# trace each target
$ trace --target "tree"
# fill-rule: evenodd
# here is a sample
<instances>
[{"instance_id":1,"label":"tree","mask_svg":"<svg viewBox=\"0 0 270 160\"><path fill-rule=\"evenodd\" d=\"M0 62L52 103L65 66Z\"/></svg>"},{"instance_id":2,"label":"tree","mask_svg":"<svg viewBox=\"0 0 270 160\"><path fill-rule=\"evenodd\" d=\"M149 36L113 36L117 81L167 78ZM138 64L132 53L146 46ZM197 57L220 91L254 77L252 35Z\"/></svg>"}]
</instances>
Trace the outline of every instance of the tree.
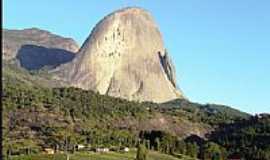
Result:
<instances>
[{"instance_id":1,"label":"tree","mask_svg":"<svg viewBox=\"0 0 270 160\"><path fill-rule=\"evenodd\" d=\"M196 143L187 143L186 150L186 154L192 157L197 157L198 153L198 147Z\"/></svg>"},{"instance_id":2,"label":"tree","mask_svg":"<svg viewBox=\"0 0 270 160\"><path fill-rule=\"evenodd\" d=\"M169 154L172 154L175 150L175 145L176 137L171 135L168 133L163 133L162 137L161 138L161 144L162 152Z\"/></svg>"},{"instance_id":3,"label":"tree","mask_svg":"<svg viewBox=\"0 0 270 160\"><path fill-rule=\"evenodd\" d=\"M7 150L7 159L9 160L11 156L12 150L11 146L9 146Z\"/></svg>"},{"instance_id":4,"label":"tree","mask_svg":"<svg viewBox=\"0 0 270 160\"><path fill-rule=\"evenodd\" d=\"M222 160L226 159L226 151L225 149L221 147L217 144L213 142L210 142L206 143L203 147L202 156L203 154L203 159L206 160Z\"/></svg>"},{"instance_id":5,"label":"tree","mask_svg":"<svg viewBox=\"0 0 270 160\"><path fill-rule=\"evenodd\" d=\"M141 144L139 144L137 148L137 153L136 160L147 160L147 150L145 146Z\"/></svg>"},{"instance_id":6,"label":"tree","mask_svg":"<svg viewBox=\"0 0 270 160\"><path fill-rule=\"evenodd\" d=\"M186 154L186 143L184 141L180 140L178 140L176 144L176 151L181 154Z\"/></svg>"},{"instance_id":7,"label":"tree","mask_svg":"<svg viewBox=\"0 0 270 160\"><path fill-rule=\"evenodd\" d=\"M155 139L156 149L158 151L160 151L160 142L159 138L157 138Z\"/></svg>"},{"instance_id":8,"label":"tree","mask_svg":"<svg viewBox=\"0 0 270 160\"><path fill-rule=\"evenodd\" d=\"M148 150L152 149L150 147L150 140L145 140L146 145Z\"/></svg>"}]
</instances>

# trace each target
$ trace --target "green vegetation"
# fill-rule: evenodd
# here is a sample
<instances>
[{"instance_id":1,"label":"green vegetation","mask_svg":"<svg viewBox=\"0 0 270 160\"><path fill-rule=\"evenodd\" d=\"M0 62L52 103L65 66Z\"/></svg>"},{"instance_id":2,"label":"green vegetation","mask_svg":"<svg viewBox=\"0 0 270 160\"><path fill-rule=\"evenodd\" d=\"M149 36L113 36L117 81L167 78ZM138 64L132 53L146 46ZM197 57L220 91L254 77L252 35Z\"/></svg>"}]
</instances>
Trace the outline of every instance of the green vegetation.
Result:
<instances>
[{"instance_id":1,"label":"green vegetation","mask_svg":"<svg viewBox=\"0 0 270 160\"><path fill-rule=\"evenodd\" d=\"M10 83L15 85L18 84L29 86L37 86L45 88L49 88L56 87L65 86L67 85L63 82L55 80L53 80L46 70L47 69L34 71L29 71L21 67L20 66L18 61L16 60L8 60L10 61L3 60L2 71L3 74L2 81L5 83L3 84Z\"/></svg>"},{"instance_id":2,"label":"green vegetation","mask_svg":"<svg viewBox=\"0 0 270 160\"><path fill-rule=\"evenodd\" d=\"M136 156L136 152L134 151L132 151L127 153L123 153L111 152L102 154L98 153L90 152L78 152L74 154L70 155L70 160L116 160L134 160ZM14 156L10 159L13 160L54 160L52 159L59 160L66 160L66 158L64 154L56 154L52 155L40 154L39 155L21 156L18 157ZM163 154L156 152L150 151L148 155L148 160L196 160L194 159L183 155L182 158L177 158L169 155Z\"/></svg>"},{"instance_id":3,"label":"green vegetation","mask_svg":"<svg viewBox=\"0 0 270 160\"><path fill-rule=\"evenodd\" d=\"M198 149L199 149L196 143L187 143L186 148L186 154L192 157L196 158L198 155Z\"/></svg>"},{"instance_id":4,"label":"green vegetation","mask_svg":"<svg viewBox=\"0 0 270 160\"><path fill-rule=\"evenodd\" d=\"M147 150L145 146L146 145L140 144L139 143L137 151L136 160L147 160L147 153L148 155Z\"/></svg>"},{"instance_id":5,"label":"green vegetation","mask_svg":"<svg viewBox=\"0 0 270 160\"><path fill-rule=\"evenodd\" d=\"M2 103L3 101L3 152L5 156L14 159L49 159L55 157L60 160L65 158L64 154L47 155L39 154L46 148L50 148L56 151L68 152L71 159L89 159L89 155L93 159L136 159L136 154L135 150L129 153L120 153L120 148L125 147L133 148L140 144L137 159L147 157L147 160L156 159L191 159L189 157L205 159L226 159L227 156L231 156L236 154L247 159L269 159L270 119L268 114L253 117L249 115L225 106L209 104L205 105L190 102L186 100L177 100L161 104L146 102L142 103L129 101L75 88L63 88L60 82L50 80L50 75L45 72L30 73L24 70L18 69L12 65L5 65L4 70ZM78 152L76 147L79 143L89 147L91 150L101 147L107 147L116 152L102 154L90 152ZM204 133L211 131L213 132L207 135L208 141L198 136L190 134L195 130ZM149 154L145 156L145 146Z\"/></svg>"},{"instance_id":6,"label":"green vegetation","mask_svg":"<svg viewBox=\"0 0 270 160\"><path fill-rule=\"evenodd\" d=\"M224 148L213 142L208 142L203 145L202 158L205 160L223 160L227 158L225 157L227 157L225 148Z\"/></svg>"},{"instance_id":7,"label":"green vegetation","mask_svg":"<svg viewBox=\"0 0 270 160\"><path fill-rule=\"evenodd\" d=\"M237 120L243 119L247 119L251 116L249 114L245 113L227 106L214 104L209 104L203 105L196 103L191 102L183 99L178 99L172 101L161 104L160 107L161 110L164 109L168 110L172 112L172 114L177 114L180 116L184 116L188 117L189 120L197 122L201 122L206 123L212 125L216 125L224 123L231 123Z\"/></svg>"},{"instance_id":8,"label":"green vegetation","mask_svg":"<svg viewBox=\"0 0 270 160\"><path fill-rule=\"evenodd\" d=\"M270 114L261 114L252 117L247 120L240 120L234 123L221 125L218 129L209 136L212 141L214 141L220 145L225 147L229 155L238 155L247 159L260 160L266 160L270 159Z\"/></svg>"}]
</instances>

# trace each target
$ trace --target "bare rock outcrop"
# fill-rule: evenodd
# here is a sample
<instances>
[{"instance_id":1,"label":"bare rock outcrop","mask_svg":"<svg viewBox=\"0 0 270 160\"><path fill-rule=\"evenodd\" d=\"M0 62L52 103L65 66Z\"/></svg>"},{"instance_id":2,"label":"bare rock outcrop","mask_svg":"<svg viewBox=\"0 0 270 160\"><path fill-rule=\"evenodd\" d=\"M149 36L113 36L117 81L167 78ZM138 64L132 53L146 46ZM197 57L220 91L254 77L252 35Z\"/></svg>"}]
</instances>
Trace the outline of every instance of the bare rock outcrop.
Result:
<instances>
[{"instance_id":1,"label":"bare rock outcrop","mask_svg":"<svg viewBox=\"0 0 270 160\"><path fill-rule=\"evenodd\" d=\"M97 24L85 42L72 62L62 65L54 71L56 74L56 78L64 79L72 86L88 90L93 90L101 94L105 94L116 97L120 97L132 100L144 101L163 102L183 97L182 92L176 89L176 80L174 67L164 46L161 34L153 18L148 11L140 8L125 8L112 13L107 16Z\"/></svg>"}]
</instances>

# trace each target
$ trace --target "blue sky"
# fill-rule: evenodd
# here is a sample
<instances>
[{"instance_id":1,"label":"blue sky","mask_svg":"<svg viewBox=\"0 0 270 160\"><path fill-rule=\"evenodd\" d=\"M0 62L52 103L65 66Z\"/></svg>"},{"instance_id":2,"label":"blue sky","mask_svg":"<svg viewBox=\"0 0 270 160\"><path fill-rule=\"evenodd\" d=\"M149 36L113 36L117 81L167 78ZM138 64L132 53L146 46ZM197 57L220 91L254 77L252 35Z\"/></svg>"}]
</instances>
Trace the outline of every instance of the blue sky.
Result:
<instances>
[{"instance_id":1,"label":"blue sky","mask_svg":"<svg viewBox=\"0 0 270 160\"><path fill-rule=\"evenodd\" d=\"M186 97L193 101L203 103L212 103L225 104L249 113L270 112L270 4L270 0L221 0L217 1L213 0L188 0L184 1L176 0L116 0L112 1L104 0L95 1L81 0L74 1L62 0L46 0L42 1L32 0L4 0L3 23L4 28L15 29L20 29L32 27L36 27L48 30L54 33L73 38L81 45L96 23L107 14L119 8L130 6L137 6L145 8L151 12L160 28L164 39L165 44L176 66L178 84L183 91Z\"/></svg>"}]
</instances>

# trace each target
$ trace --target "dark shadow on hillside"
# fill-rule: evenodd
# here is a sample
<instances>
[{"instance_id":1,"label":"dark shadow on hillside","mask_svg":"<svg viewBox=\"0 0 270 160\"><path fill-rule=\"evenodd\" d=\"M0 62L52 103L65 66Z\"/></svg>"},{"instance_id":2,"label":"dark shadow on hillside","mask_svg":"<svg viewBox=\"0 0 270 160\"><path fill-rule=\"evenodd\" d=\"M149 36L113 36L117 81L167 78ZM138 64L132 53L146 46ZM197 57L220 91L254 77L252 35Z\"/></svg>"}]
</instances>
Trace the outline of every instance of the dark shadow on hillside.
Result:
<instances>
[{"instance_id":1,"label":"dark shadow on hillside","mask_svg":"<svg viewBox=\"0 0 270 160\"><path fill-rule=\"evenodd\" d=\"M19 61L21 66L26 69L31 70L37 70L42 68L46 66L53 68L59 65L70 61L75 57L75 53L62 49L52 48L48 48L40 46L32 45L23 45L19 50L17 55L16 57Z\"/></svg>"},{"instance_id":2,"label":"dark shadow on hillside","mask_svg":"<svg viewBox=\"0 0 270 160\"><path fill-rule=\"evenodd\" d=\"M183 140L187 143L195 143L200 146L202 146L206 141L206 140L196 135L191 135L187 137Z\"/></svg>"}]
</instances>

